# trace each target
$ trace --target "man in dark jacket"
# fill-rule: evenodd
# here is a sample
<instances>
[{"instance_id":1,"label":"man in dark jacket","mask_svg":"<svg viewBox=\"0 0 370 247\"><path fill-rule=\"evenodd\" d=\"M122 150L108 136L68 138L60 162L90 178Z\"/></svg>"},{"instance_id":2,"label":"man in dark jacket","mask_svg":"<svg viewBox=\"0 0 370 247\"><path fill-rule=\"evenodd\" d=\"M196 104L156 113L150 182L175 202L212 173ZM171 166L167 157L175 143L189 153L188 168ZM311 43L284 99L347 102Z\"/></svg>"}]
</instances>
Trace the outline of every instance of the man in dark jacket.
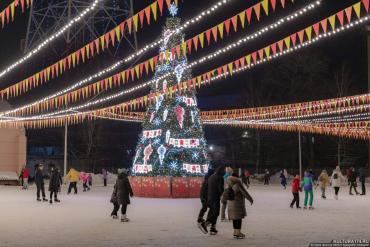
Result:
<instances>
[{"instance_id":1,"label":"man in dark jacket","mask_svg":"<svg viewBox=\"0 0 370 247\"><path fill-rule=\"evenodd\" d=\"M49 201L46 198L44 186L44 180L43 169L43 165L41 164L39 164L36 169L35 177L35 181L37 189L37 201L41 201L40 196L40 192L42 192L43 201Z\"/></svg>"},{"instance_id":2,"label":"man in dark jacket","mask_svg":"<svg viewBox=\"0 0 370 247\"><path fill-rule=\"evenodd\" d=\"M201 187L200 194L200 198L202 206L202 207L199 213L197 223L198 221L198 225L199 225L204 222L204 220L203 218L208 208L207 204L208 192L208 181L209 177L215 172L211 169L209 169L207 174L205 175L204 180Z\"/></svg>"},{"instance_id":3,"label":"man in dark jacket","mask_svg":"<svg viewBox=\"0 0 370 247\"><path fill-rule=\"evenodd\" d=\"M58 203L61 201L57 198L58 191L59 192L62 181L61 179L61 175L60 175L58 170L53 166L51 166L50 169L51 169L50 176L49 188L50 194L50 204L54 203L53 202L52 199L54 194L54 201Z\"/></svg>"},{"instance_id":4,"label":"man in dark jacket","mask_svg":"<svg viewBox=\"0 0 370 247\"><path fill-rule=\"evenodd\" d=\"M208 189L207 194L207 202L209 209L206 222L201 223L201 229L204 234L208 233L207 227L211 224L210 233L212 235L216 235L218 231L216 229L217 218L218 218L220 211L220 200L224 190L224 181L223 177L225 173L225 167L219 166L216 170L215 174L209 177L207 185Z\"/></svg>"},{"instance_id":5,"label":"man in dark jacket","mask_svg":"<svg viewBox=\"0 0 370 247\"><path fill-rule=\"evenodd\" d=\"M366 178L365 173L363 167L360 167L359 170L359 179L361 183L362 190L361 195L366 195L366 189L365 184Z\"/></svg>"},{"instance_id":6,"label":"man in dark jacket","mask_svg":"<svg viewBox=\"0 0 370 247\"><path fill-rule=\"evenodd\" d=\"M352 187L355 191L356 195L359 194L356 188L357 186L356 181L356 177L357 179L355 168L351 167L351 171L349 175L348 179L350 183L350 189L349 194L352 195L353 195L352 191Z\"/></svg>"}]
</instances>

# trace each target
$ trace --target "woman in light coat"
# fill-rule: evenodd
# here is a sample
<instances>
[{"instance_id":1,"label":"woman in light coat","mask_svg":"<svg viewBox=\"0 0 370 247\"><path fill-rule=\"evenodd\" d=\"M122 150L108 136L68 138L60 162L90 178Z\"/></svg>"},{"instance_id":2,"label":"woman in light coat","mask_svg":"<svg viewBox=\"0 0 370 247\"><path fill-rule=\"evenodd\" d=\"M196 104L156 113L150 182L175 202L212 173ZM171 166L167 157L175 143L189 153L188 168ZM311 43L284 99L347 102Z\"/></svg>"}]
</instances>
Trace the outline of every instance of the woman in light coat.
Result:
<instances>
[{"instance_id":1,"label":"woman in light coat","mask_svg":"<svg viewBox=\"0 0 370 247\"><path fill-rule=\"evenodd\" d=\"M338 200L338 196L339 190L341 186L342 181L345 181L345 179L341 172L340 168L338 165L335 170L334 170L330 181L331 185L334 189L335 190L335 194L334 198L337 200Z\"/></svg>"},{"instance_id":2,"label":"woman in light coat","mask_svg":"<svg viewBox=\"0 0 370 247\"><path fill-rule=\"evenodd\" d=\"M325 194L326 188L329 184L330 183L330 179L328 175L326 170L323 170L320 175L318 179L319 181L319 185L321 189L322 194L322 198L325 199L326 199L326 195Z\"/></svg>"},{"instance_id":3,"label":"woman in light coat","mask_svg":"<svg viewBox=\"0 0 370 247\"><path fill-rule=\"evenodd\" d=\"M233 221L234 234L234 238L241 239L245 238L245 234L241 233L242 219L247 215L246 211L245 200L246 199L253 205L253 200L252 198L244 187L239 179L237 174L234 174L228 178L227 183L228 187L232 189L234 196L233 200L228 200L228 215L229 219Z\"/></svg>"}]
</instances>

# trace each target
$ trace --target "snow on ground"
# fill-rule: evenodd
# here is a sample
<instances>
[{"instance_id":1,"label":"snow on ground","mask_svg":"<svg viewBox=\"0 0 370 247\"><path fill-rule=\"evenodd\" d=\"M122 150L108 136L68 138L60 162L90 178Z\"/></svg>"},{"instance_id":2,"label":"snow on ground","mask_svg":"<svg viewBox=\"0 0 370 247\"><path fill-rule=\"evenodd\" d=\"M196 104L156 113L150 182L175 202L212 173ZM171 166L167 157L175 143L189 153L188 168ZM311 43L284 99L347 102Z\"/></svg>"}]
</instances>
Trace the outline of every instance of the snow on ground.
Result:
<instances>
[{"instance_id":1,"label":"snow on ground","mask_svg":"<svg viewBox=\"0 0 370 247\"><path fill-rule=\"evenodd\" d=\"M198 199L156 199L134 198L128 210L128 215L132 221L128 223L122 223L109 217L112 207L109 203L112 187L103 188L99 185L88 192L81 192L77 195L66 195L64 186L63 193L60 197L62 204L53 204L36 202L34 186L28 192L15 187L0 187L0 246L100 246L203 246L308 246L308 242L329 241L336 239L368 239L370 235L370 196L348 196L348 187L342 188L339 201L333 200L333 189L329 187L328 200L320 199L319 188L315 193L315 211L306 211L288 208L291 198L290 190L285 191L277 185L269 186L255 185L249 190L255 201L253 206L247 205L248 216L243 223L243 231L248 237L244 240L233 240L231 223L218 223L219 235L215 236L204 235L200 232L195 223L200 204Z\"/></svg>"}]
</instances>

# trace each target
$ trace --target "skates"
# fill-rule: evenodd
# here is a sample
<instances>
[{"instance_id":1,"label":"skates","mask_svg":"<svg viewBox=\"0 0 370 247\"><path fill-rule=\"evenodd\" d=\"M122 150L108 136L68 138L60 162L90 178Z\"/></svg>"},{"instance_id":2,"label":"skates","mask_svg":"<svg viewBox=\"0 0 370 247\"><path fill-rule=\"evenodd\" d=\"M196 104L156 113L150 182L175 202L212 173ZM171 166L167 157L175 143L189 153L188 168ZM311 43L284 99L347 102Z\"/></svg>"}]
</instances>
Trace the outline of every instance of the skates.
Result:
<instances>
[{"instance_id":1,"label":"skates","mask_svg":"<svg viewBox=\"0 0 370 247\"><path fill-rule=\"evenodd\" d=\"M127 217L126 215L122 215L121 218L121 222L129 222L130 221Z\"/></svg>"},{"instance_id":2,"label":"skates","mask_svg":"<svg viewBox=\"0 0 370 247\"><path fill-rule=\"evenodd\" d=\"M241 232L240 228L239 230L235 229L234 232L233 238L234 237L236 239L244 239L245 238L245 234L241 233Z\"/></svg>"}]
</instances>

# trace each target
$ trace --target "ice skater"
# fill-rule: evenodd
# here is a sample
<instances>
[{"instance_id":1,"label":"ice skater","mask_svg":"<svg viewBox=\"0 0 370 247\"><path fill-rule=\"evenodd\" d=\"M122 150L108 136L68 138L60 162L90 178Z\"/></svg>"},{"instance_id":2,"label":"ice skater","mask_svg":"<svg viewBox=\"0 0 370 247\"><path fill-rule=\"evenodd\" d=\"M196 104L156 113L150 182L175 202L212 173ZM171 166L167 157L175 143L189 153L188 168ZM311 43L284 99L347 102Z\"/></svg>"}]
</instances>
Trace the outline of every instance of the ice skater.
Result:
<instances>
[{"instance_id":1,"label":"ice skater","mask_svg":"<svg viewBox=\"0 0 370 247\"><path fill-rule=\"evenodd\" d=\"M73 187L74 191L74 194L77 194L78 192L77 187L77 183L79 180L80 175L79 172L72 168L71 168L66 176L66 181L70 181L69 182L68 194L70 194Z\"/></svg>"},{"instance_id":2,"label":"ice skater","mask_svg":"<svg viewBox=\"0 0 370 247\"><path fill-rule=\"evenodd\" d=\"M293 199L290 205L291 208L293 208L293 205L296 204L296 208L298 209L302 208L299 205L300 200L299 197L299 192L301 191L300 182L300 176L298 175L296 175L293 180L292 183L292 189Z\"/></svg>"},{"instance_id":3,"label":"ice skater","mask_svg":"<svg viewBox=\"0 0 370 247\"><path fill-rule=\"evenodd\" d=\"M21 174L23 181L22 189L24 190L28 190L28 186L29 174L29 169L25 166L23 169Z\"/></svg>"},{"instance_id":4,"label":"ice skater","mask_svg":"<svg viewBox=\"0 0 370 247\"><path fill-rule=\"evenodd\" d=\"M202 207L200 210L197 221L198 225L199 228L204 221L204 216L208 209L207 202L208 184L208 180L211 175L213 175L214 171L211 169L210 168L204 178L204 180L201 186L200 194L200 198Z\"/></svg>"},{"instance_id":5,"label":"ice skater","mask_svg":"<svg viewBox=\"0 0 370 247\"><path fill-rule=\"evenodd\" d=\"M221 200L221 222L228 222L228 218L227 220L226 215L227 201L225 200ZM233 173L233 169L230 167L226 167L226 171L224 177L224 188L226 188L227 184L227 180Z\"/></svg>"},{"instance_id":6,"label":"ice skater","mask_svg":"<svg viewBox=\"0 0 370 247\"><path fill-rule=\"evenodd\" d=\"M206 221L201 224L200 227L201 231L205 234L209 233L208 232L208 226L211 225L210 232L211 235L216 235L218 232L216 228L217 219L220 213L220 200L224 190L224 181L223 177L225 173L225 167L219 166L213 175L209 177L208 181L208 185L207 202L209 209Z\"/></svg>"},{"instance_id":7,"label":"ice skater","mask_svg":"<svg viewBox=\"0 0 370 247\"><path fill-rule=\"evenodd\" d=\"M233 194L227 198L228 200L227 205L228 203L228 215L229 219L233 221L233 227L234 231L233 236L237 239L244 239L246 235L241 232L242 222L243 218L245 218L247 214L246 212L245 199L249 201L252 206L253 200L252 198L244 187L242 183L239 179L238 174L234 173L227 180L228 191L228 195ZM226 194L226 189L225 192Z\"/></svg>"},{"instance_id":8,"label":"ice skater","mask_svg":"<svg viewBox=\"0 0 370 247\"><path fill-rule=\"evenodd\" d=\"M356 183L357 177L356 172L354 167L351 167L351 171L350 175L348 179L350 184L349 195L355 195L352 192L352 190L353 188L356 194L357 195L361 194L357 191L356 187L357 189L357 181Z\"/></svg>"},{"instance_id":9,"label":"ice skater","mask_svg":"<svg viewBox=\"0 0 370 247\"><path fill-rule=\"evenodd\" d=\"M361 195L366 195L366 189L365 185L366 179L365 173L363 167L360 167L359 170L359 182L360 180L362 190Z\"/></svg>"},{"instance_id":10,"label":"ice skater","mask_svg":"<svg viewBox=\"0 0 370 247\"><path fill-rule=\"evenodd\" d=\"M287 182L286 177L283 170L281 170L280 175L280 180L281 184L284 188L285 190L286 188Z\"/></svg>"},{"instance_id":11,"label":"ice skater","mask_svg":"<svg viewBox=\"0 0 370 247\"><path fill-rule=\"evenodd\" d=\"M319 180L319 184L321 191L322 195L320 196L324 199L326 199L326 188L329 184L330 183L330 179L326 170L323 170L320 175L318 179Z\"/></svg>"},{"instance_id":12,"label":"ice skater","mask_svg":"<svg viewBox=\"0 0 370 247\"><path fill-rule=\"evenodd\" d=\"M269 185L270 178L270 174L268 169L265 169L264 180L264 185Z\"/></svg>"},{"instance_id":13,"label":"ice skater","mask_svg":"<svg viewBox=\"0 0 370 247\"><path fill-rule=\"evenodd\" d=\"M331 178L330 182L332 187L334 188L335 194L334 198L337 200L338 200L338 196L342 181L346 180L345 179L341 172L340 168L338 165L333 172Z\"/></svg>"},{"instance_id":14,"label":"ice skater","mask_svg":"<svg viewBox=\"0 0 370 247\"><path fill-rule=\"evenodd\" d=\"M41 201L40 196L40 192L42 193L42 197L44 202L47 202L48 200L46 198L44 184L43 166L43 164L38 164L36 167L35 179L35 183L37 188L37 201Z\"/></svg>"},{"instance_id":15,"label":"ice skater","mask_svg":"<svg viewBox=\"0 0 370 247\"><path fill-rule=\"evenodd\" d=\"M80 175L80 180L82 180L83 184L83 191L85 192L90 190L89 186L87 185L88 183L88 174L84 172L81 172Z\"/></svg>"},{"instance_id":16,"label":"ice skater","mask_svg":"<svg viewBox=\"0 0 370 247\"><path fill-rule=\"evenodd\" d=\"M50 180L49 184L50 200L50 204L54 203L53 202L53 195L54 197L54 202L59 203L60 201L57 196L60 189L61 183L62 183L60 174L59 173L57 169L53 166L51 166Z\"/></svg>"},{"instance_id":17,"label":"ice skater","mask_svg":"<svg viewBox=\"0 0 370 247\"><path fill-rule=\"evenodd\" d=\"M309 198L309 205L308 209L314 209L313 204L313 187L314 185L312 177L310 173L311 172L306 171L305 174L305 175L301 184L301 187L303 187L305 195L304 200L304 209L307 209L308 200Z\"/></svg>"},{"instance_id":18,"label":"ice skater","mask_svg":"<svg viewBox=\"0 0 370 247\"><path fill-rule=\"evenodd\" d=\"M248 189L250 185L250 178L251 174L249 170L247 169L245 169L244 174L243 181L244 179L243 183L247 186Z\"/></svg>"},{"instance_id":19,"label":"ice skater","mask_svg":"<svg viewBox=\"0 0 370 247\"><path fill-rule=\"evenodd\" d=\"M102 171L102 175L104 187L108 186L107 185L107 179L108 175L107 170L103 168Z\"/></svg>"},{"instance_id":20,"label":"ice skater","mask_svg":"<svg viewBox=\"0 0 370 247\"><path fill-rule=\"evenodd\" d=\"M93 181L92 175L90 172L88 175L88 181L89 187L92 187L92 179Z\"/></svg>"},{"instance_id":21,"label":"ice skater","mask_svg":"<svg viewBox=\"0 0 370 247\"><path fill-rule=\"evenodd\" d=\"M120 207L121 207L121 222L128 222L130 221L126 214L127 212L127 207L130 203L130 197L134 197L133 192L127 175L128 171L128 170L124 168L122 169L118 169L118 175L112 196L111 201L113 203L114 207L113 212L112 210L111 216L115 219L119 218L117 214Z\"/></svg>"}]
</instances>

